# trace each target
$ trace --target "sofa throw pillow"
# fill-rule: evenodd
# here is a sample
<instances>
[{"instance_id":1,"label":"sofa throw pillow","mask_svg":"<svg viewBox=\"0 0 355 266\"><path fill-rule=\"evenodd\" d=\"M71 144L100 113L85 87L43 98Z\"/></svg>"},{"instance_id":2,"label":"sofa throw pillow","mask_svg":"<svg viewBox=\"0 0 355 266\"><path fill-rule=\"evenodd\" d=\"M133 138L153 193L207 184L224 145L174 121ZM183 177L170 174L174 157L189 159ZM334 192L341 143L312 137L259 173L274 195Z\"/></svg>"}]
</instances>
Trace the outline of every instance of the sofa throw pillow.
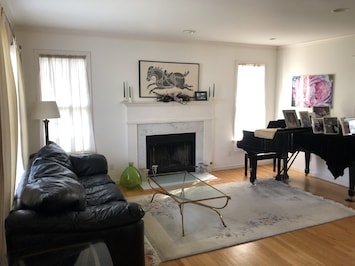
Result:
<instances>
[{"instance_id":1,"label":"sofa throw pillow","mask_svg":"<svg viewBox=\"0 0 355 266\"><path fill-rule=\"evenodd\" d=\"M107 174L108 170L107 160L106 159L104 155L99 154L95 154L75 155L74 154L69 156L73 167L74 172L76 173L78 177L86 176L90 176L100 174Z\"/></svg>"},{"instance_id":2,"label":"sofa throw pillow","mask_svg":"<svg viewBox=\"0 0 355 266\"><path fill-rule=\"evenodd\" d=\"M77 180L66 177L59 178L51 177L42 177L42 178L26 185L22 194L21 202L25 207L33 210L46 212L71 211L80 211L85 209L86 205L86 195L85 190L81 184Z\"/></svg>"}]
</instances>

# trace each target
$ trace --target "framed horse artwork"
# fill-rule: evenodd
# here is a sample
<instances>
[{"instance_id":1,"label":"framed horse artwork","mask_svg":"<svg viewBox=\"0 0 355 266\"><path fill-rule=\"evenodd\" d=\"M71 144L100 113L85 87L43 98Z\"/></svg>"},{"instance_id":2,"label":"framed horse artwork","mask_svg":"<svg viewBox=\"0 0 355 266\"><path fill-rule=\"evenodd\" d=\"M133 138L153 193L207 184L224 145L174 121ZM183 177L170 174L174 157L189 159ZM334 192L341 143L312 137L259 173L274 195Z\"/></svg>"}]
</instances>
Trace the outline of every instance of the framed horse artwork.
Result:
<instances>
[{"instance_id":1,"label":"framed horse artwork","mask_svg":"<svg viewBox=\"0 0 355 266\"><path fill-rule=\"evenodd\" d=\"M171 62L151 61L139 60L139 98L156 98L163 95L171 95L181 94L189 96L191 98L195 98L195 91L199 90L199 63L183 63Z\"/></svg>"}]
</instances>

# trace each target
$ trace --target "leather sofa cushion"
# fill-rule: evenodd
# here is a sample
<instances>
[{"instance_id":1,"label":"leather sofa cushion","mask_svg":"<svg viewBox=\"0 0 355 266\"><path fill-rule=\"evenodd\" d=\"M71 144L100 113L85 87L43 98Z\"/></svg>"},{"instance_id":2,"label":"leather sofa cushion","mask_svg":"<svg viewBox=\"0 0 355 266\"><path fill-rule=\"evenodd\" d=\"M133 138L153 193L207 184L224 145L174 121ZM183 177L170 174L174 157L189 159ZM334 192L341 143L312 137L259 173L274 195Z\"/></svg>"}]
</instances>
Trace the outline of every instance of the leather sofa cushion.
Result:
<instances>
[{"instance_id":1,"label":"leather sofa cushion","mask_svg":"<svg viewBox=\"0 0 355 266\"><path fill-rule=\"evenodd\" d=\"M64 177L43 177L31 183L27 183L22 193L21 202L25 209L27 208L42 212L47 212L70 211L80 211L85 209L86 205L86 193L84 187L75 179L63 176Z\"/></svg>"},{"instance_id":2,"label":"leather sofa cushion","mask_svg":"<svg viewBox=\"0 0 355 266\"><path fill-rule=\"evenodd\" d=\"M29 175L29 183L33 182L37 179L44 177L56 177L60 178L64 176L77 179L77 177L73 170L73 167L69 158L69 155L59 146L56 143L52 142L47 145L41 148L38 152L34 157L31 167Z\"/></svg>"},{"instance_id":3,"label":"leather sofa cushion","mask_svg":"<svg viewBox=\"0 0 355 266\"><path fill-rule=\"evenodd\" d=\"M79 178L79 180L85 189L86 192L87 206L97 206L113 201L126 201L124 197L119 189L117 189L117 186L110 177L106 174L98 174L100 175L88 176L84 178Z\"/></svg>"},{"instance_id":4,"label":"leather sofa cushion","mask_svg":"<svg viewBox=\"0 0 355 266\"><path fill-rule=\"evenodd\" d=\"M73 167L73 170L79 177L96 175L97 174L107 174L108 170L107 162L106 157L100 154L95 154L75 155L73 154L69 156L71 163Z\"/></svg>"},{"instance_id":5,"label":"leather sofa cushion","mask_svg":"<svg viewBox=\"0 0 355 266\"><path fill-rule=\"evenodd\" d=\"M73 172L73 167L68 154L59 146L55 142L50 142L49 144L43 147L34 155L29 173L28 181L25 185L20 196L20 201L24 208L27 208L42 212L49 212L69 210L76 211L85 209L86 205L86 195L84 187L77 181L78 179L77 175Z\"/></svg>"},{"instance_id":6,"label":"leather sofa cushion","mask_svg":"<svg viewBox=\"0 0 355 266\"><path fill-rule=\"evenodd\" d=\"M57 163L73 171L73 169L68 153L65 152L60 146L53 142L50 142L49 144L43 147L35 154L35 158L45 158L52 161Z\"/></svg>"},{"instance_id":7,"label":"leather sofa cushion","mask_svg":"<svg viewBox=\"0 0 355 266\"><path fill-rule=\"evenodd\" d=\"M32 164L30 171L28 182L30 183L34 182L38 179L40 179L44 177L52 177L59 178L66 177L74 179L78 178L76 174L70 169L55 161L50 158L46 158L38 157L39 158L35 158Z\"/></svg>"},{"instance_id":8,"label":"leather sofa cushion","mask_svg":"<svg viewBox=\"0 0 355 266\"><path fill-rule=\"evenodd\" d=\"M141 220L145 213L141 206L135 202L113 201L103 205L86 207L85 211L75 212L59 212L49 213L45 215L40 215L35 210L23 209L12 212L7 218L5 222L6 230L8 234L14 234L18 235L25 234L31 234L62 233L73 232L77 233L82 232L93 232L98 230L102 230L115 227L115 228L137 222ZM117 235L118 240L121 235Z\"/></svg>"}]
</instances>

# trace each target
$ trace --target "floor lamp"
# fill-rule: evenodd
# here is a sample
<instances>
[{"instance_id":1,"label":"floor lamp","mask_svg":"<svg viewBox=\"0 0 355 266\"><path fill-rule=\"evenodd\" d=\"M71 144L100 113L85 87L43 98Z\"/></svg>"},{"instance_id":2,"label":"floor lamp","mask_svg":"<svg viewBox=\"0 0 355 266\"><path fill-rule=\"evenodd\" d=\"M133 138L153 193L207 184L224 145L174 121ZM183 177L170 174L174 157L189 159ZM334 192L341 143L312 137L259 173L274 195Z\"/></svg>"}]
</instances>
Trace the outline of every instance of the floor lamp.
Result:
<instances>
[{"instance_id":1,"label":"floor lamp","mask_svg":"<svg viewBox=\"0 0 355 266\"><path fill-rule=\"evenodd\" d=\"M49 121L48 119L55 118L60 118L60 114L58 108L58 107L55 101L42 101L35 103L35 104L32 111L32 116L31 114L32 119L42 119L44 124L45 130L45 135L46 145L48 145L49 141L48 125Z\"/></svg>"}]
</instances>

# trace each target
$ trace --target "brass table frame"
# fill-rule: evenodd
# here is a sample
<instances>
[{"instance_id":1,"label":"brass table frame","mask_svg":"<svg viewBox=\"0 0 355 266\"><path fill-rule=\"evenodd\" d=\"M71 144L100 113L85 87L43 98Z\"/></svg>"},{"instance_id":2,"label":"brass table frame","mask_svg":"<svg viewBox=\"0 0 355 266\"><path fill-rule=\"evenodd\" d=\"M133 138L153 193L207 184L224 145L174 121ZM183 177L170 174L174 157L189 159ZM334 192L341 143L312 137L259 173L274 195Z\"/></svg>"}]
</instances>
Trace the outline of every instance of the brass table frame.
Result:
<instances>
[{"instance_id":1,"label":"brass table frame","mask_svg":"<svg viewBox=\"0 0 355 266\"><path fill-rule=\"evenodd\" d=\"M185 234L184 225L184 204L190 203L211 209L212 210L217 213L223 226L226 227L226 225L221 214L218 210L222 209L226 207L231 197L204 181L193 175L193 174L186 171L177 172L153 175L148 175L147 179L150 186L153 189L154 193L151 199L151 203L157 194L162 194L168 196L174 200L178 204L181 216L182 236L186 235ZM171 185L172 184L166 185L159 179L166 177L173 176L171 175L180 176L181 180L178 179L177 184ZM225 199L225 202L220 206L214 206L202 202L212 200L214 199ZM198 191L199 189L202 194L199 198ZM191 191L195 191L197 192L193 195L191 195Z\"/></svg>"}]
</instances>

